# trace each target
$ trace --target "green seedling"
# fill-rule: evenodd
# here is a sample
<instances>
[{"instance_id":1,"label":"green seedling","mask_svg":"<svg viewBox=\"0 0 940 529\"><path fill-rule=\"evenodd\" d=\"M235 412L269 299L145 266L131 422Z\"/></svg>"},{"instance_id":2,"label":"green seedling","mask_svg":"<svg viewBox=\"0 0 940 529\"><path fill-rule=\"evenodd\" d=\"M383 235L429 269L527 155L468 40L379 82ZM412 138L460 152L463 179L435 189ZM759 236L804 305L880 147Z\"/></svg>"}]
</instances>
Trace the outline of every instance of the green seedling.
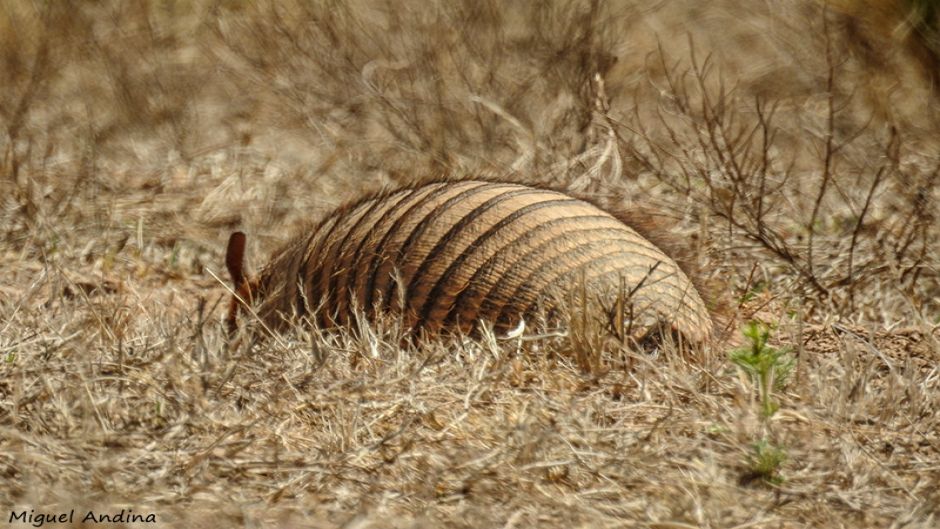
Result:
<instances>
[{"instance_id":1,"label":"green seedling","mask_svg":"<svg viewBox=\"0 0 940 529\"><path fill-rule=\"evenodd\" d=\"M786 452L783 448L776 446L764 439L752 445L753 452L748 456L748 463L749 471L745 479L759 479L767 484L774 485L779 485L783 483L784 479L780 472L780 468L787 458Z\"/></svg>"},{"instance_id":2,"label":"green seedling","mask_svg":"<svg viewBox=\"0 0 940 529\"><path fill-rule=\"evenodd\" d=\"M773 391L782 389L793 369L795 362L786 349L778 349L767 344L771 333L771 327L763 322L751 321L744 327L743 334L751 343L747 346L735 349L731 353L731 360L748 375L758 388L760 394L762 411L765 417L771 417L780 406L773 400Z\"/></svg>"}]
</instances>

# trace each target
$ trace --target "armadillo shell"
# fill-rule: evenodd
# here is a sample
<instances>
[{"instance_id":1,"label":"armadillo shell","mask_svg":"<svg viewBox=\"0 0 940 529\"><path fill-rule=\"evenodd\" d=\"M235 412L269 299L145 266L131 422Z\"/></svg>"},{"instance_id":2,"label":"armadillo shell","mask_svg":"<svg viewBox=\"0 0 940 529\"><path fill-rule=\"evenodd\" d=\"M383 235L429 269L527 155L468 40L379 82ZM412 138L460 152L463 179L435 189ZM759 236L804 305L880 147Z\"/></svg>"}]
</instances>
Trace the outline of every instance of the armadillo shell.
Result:
<instances>
[{"instance_id":1,"label":"armadillo shell","mask_svg":"<svg viewBox=\"0 0 940 529\"><path fill-rule=\"evenodd\" d=\"M592 204L560 192L512 183L477 181L434 182L369 198L340 209L278 251L260 275L259 316L274 328L293 317L304 316L323 326L348 325L358 310L369 316L382 312L400 313L410 328L433 334L446 329L472 333L480 322L489 322L499 331L511 329L538 308L551 307L573 291L589 292L605 306L612 306L618 295L629 294L630 313L651 315L694 342L707 340L713 321L699 292L675 261L621 220Z\"/></svg>"}]
</instances>

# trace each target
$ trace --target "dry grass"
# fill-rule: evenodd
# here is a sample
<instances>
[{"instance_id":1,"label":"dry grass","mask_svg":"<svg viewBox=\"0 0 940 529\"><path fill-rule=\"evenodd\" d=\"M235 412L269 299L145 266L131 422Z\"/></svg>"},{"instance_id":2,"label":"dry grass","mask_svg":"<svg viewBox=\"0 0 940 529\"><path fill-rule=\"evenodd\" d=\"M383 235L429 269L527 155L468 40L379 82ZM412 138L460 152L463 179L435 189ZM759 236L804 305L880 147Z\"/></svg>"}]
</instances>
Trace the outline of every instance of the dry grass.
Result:
<instances>
[{"instance_id":1,"label":"dry grass","mask_svg":"<svg viewBox=\"0 0 940 529\"><path fill-rule=\"evenodd\" d=\"M23 510L155 513L162 526L405 527L936 527L940 520L940 262L937 205L940 200L940 103L928 61L935 60L936 15L925 2L894 2L876 17L871 2L683 2L419 3L399 2L205 2L5 2L0 15L0 264L0 520ZM232 228L250 232L255 266L296 226L367 190L437 174L505 176L558 184L630 204L656 205L717 286L733 326L755 318L776 325L769 345L788 349L797 362L793 375L773 386L774 414L763 414L758 387L728 359L738 340L684 356L668 343L654 356L607 346L583 326L569 338L451 341L402 348L393 324L325 335L300 328L273 340L227 348L220 316L225 289L208 272L221 272L223 246Z\"/></svg>"}]
</instances>

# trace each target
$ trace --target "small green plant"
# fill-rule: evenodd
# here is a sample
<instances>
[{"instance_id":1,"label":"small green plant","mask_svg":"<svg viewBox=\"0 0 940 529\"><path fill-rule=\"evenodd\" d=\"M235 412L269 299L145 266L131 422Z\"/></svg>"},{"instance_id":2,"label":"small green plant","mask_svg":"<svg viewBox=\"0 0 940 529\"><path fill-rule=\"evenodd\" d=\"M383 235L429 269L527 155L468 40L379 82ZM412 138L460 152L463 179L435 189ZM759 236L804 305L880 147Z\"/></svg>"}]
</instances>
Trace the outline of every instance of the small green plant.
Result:
<instances>
[{"instance_id":1,"label":"small green plant","mask_svg":"<svg viewBox=\"0 0 940 529\"><path fill-rule=\"evenodd\" d=\"M786 349L776 348L768 345L772 330L771 326L763 322L750 321L745 326L742 332L749 342L746 346L735 349L730 353L731 360L748 375L758 389L762 414L765 419L770 418L779 408L779 404L773 400L773 391L782 389L793 369L795 362ZM757 479L767 484L778 485L784 481L779 471L780 467L787 458L783 447L773 444L767 437L763 437L753 445L746 462L748 470L743 479L748 482Z\"/></svg>"},{"instance_id":2,"label":"small green plant","mask_svg":"<svg viewBox=\"0 0 940 529\"><path fill-rule=\"evenodd\" d=\"M743 334L751 343L747 346L735 349L731 353L731 360L740 368L748 374L758 388L760 394L762 411L765 417L771 417L780 406L773 400L773 391L782 389L793 369L795 362L786 349L780 349L767 345L771 332L771 327L765 323L756 321L750 321L743 330Z\"/></svg>"},{"instance_id":3,"label":"small green plant","mask_svg":"<svg viewBox=\"0 0 940 529\"><path fill-rule=\"evenodd\" d=\"M745 478L749 480L755 479L759 479L768 484L775 485L779 485L785 480L780 473L780 468L787 458L786 453L784 449L771 443L765 438L752 445L753 452L749 456L748 461L749 467L749 471Z\"/></svg>"}]
</instances>

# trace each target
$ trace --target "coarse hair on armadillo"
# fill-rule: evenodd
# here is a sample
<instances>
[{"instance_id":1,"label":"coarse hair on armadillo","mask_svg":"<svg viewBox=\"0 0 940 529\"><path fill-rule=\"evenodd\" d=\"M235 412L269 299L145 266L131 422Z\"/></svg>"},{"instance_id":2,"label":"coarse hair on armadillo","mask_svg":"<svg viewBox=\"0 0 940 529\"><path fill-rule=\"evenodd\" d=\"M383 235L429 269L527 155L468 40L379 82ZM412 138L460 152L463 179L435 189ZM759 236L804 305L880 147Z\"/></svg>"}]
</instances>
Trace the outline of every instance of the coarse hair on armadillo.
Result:
<instances>
[{"instance_id":1,"label":"coarse hair on armadillo","mask_svg":"<svg viewBox=\"0 0 940 529\"><path fill-rule=\"evenodd\" d=\"M411 330L427 334L452 331L474 333L482 321L503 332L513 328L539 308L551 307L580 285L603 302L628 292L633 315L644 314L670 327L691 342L702 343L713 335L714 321L691 269L651 241L658 238L645 222L626 212L615 212L569 193L512 182L480 180L448 180L428 182L372 195L339 208L277 250L258 276L250 279L241 271L245 239L238 231L231 237L226 261L236 287L228 317L230 332L236 330L239 309L250 305L268 329L279 329L289 322L304 317L322 327L350 325L359 310L368 317L383 313L399 313Z\"/></svg>"}]
</instances>

